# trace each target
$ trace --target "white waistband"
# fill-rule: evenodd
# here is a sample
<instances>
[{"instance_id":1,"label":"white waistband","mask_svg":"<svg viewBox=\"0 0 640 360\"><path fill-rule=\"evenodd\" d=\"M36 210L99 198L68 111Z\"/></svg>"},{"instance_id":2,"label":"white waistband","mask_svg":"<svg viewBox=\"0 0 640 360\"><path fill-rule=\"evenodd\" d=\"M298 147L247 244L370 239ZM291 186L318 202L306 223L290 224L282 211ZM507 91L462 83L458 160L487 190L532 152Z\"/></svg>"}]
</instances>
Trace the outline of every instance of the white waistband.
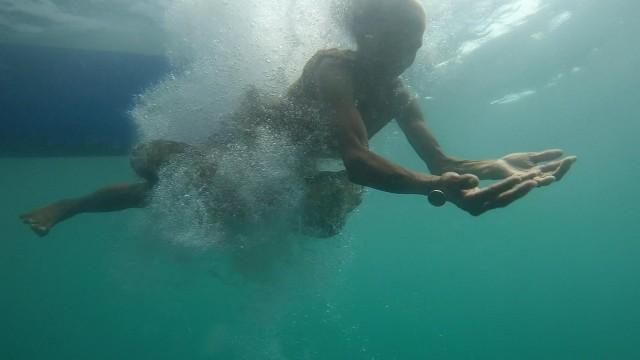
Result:
<instances>
[{"instance_id":1,"label":"white waistband","mask_svg":"<svg viewBox=\"0 0 640 360\"><path fill-rule=\"evenodd\" d=\"M321 171L338 172L346 170L346 169L341 159L327 158L318 158L316 161L316 170Z\"/></svg>"}]
</instances>

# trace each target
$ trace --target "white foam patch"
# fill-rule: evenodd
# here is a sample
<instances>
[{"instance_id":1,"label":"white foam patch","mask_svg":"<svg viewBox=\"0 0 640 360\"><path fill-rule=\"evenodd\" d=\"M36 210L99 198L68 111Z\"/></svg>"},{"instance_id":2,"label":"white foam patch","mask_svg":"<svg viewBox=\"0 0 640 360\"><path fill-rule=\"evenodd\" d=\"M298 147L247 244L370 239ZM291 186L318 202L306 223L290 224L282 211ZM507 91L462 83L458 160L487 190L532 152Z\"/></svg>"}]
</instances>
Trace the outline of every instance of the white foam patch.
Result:
<instances>
[{"instance_id":1,"label":"white foam patch","mask_svg":"<svg viewBox=\"0 0 640 360\"><path fill-rule=\"evenodd\" d=\"M517 0L502 6L497 9L481 24L474 31L478 37L473 40L467 41L461 45L458 51L459 58L466 56L475 51L489 42L511 32L516 28L526 23L531 16L539 12L542 8L542 0Z\"/></svg>"},{"instance_id":2,"label":"white foam patch","mask_svg":"<svg viewBox=\"0 0 640 360\"><path fill-rule=\"evenodd\" d=\"M526 25L547 6L544 0L461 0L453 1L431 0L423 0L428 14L428 25L424 41L424 50L419 53L416 64L409 70L409 74L418 74L422 77L427 77L431 80L436 81L453 72L453 68L462 64L481 49ZM540 33L533 36L542 38L544 34ZM418 90L426 91L426 86Z\"/></svg>"},{"instance_id":3,"label":"white foam patch","mask_svg":"<svg viewBox=\"0 0 640 360\"><path fill-rule=\"evenodd\" d=\"M556 31L566 23L573 17L573 13L569 11L565 11L555 16L550 20L546 31L543 31L532 34L531 37L536 40L542 40L546 38L550 34Z\"/></svg>"},{"instance_id":4,"label":"white foam patch","mask_svg":"<svg viewBox=\"0 0 640 360\"><path fill-rule=\"evenodd\" d=\"M297 165L299 151L280 136L261 128L255 144L249 146L240 142L223 149L212 149L206 154L187 154L176 157L170 164L162 169L159 182L154 190L151 208L155 222L164 236L177 245L204 249L216 245L225 246L227 241L240 246L243 240L258 242L290 232L300 215L299 206L304 190L302 181L293 170Z\"/></svg>"},{"instance_id":5,"label":"white foam patch","mask_svg":"<svg viewBox=\"0 0 640 360\"><path fill-rule=\"evenodd\" d=\"M536 90L526 90L516 93L512 93L504 96L489 103L492 105L502 105L516 102L533 95L536 94Z\"/></svg>"},{"instance_id":6,"label":"white foam patch","mask_svg":"<svg viewBox=\"0 0 640 360\"><path fill-rule=\"evenodd\" d=\"M546 87L552 87L556 86L564 79L566 75L562 72L555 75L547 82Z\"/></svg>"},{"instance_id":7,"label":"white foam patch","mask_svg":"<svg viewBox=\"0 0 640 360\"><path fill-rule=\"evenodd\" d=\"M572 12L568 11L565 11L555 16L550 22L549 27L549 31L551 32L555 31L559 28L564 24L570 20L573 16Z\"/></svg>"},{"instance_id":8,"label":"white foam patch","mask_svg":"<svg viewBox=\"0 0 640 360\"><path fill-rule=\"evenodd\" d=\"M563 80L567 78L567 75L576 75L583 71L583 68L579 66L573 66L567 73L563 72L562 72L556 74L549 80L545 86L546 87L548 88L558 86Z\"/></svg>"},{"instance_id":9,"label":"white foam patch","mask_svg":"<svg viewBox=\"0 0 640 360\"><path fill-rule=\"evenodd\" d=\"M531 35L531 37L532 39L537 40L542 40L546 37L546 33L542 32L537 32Z\"/></svg>"}]
</instances>

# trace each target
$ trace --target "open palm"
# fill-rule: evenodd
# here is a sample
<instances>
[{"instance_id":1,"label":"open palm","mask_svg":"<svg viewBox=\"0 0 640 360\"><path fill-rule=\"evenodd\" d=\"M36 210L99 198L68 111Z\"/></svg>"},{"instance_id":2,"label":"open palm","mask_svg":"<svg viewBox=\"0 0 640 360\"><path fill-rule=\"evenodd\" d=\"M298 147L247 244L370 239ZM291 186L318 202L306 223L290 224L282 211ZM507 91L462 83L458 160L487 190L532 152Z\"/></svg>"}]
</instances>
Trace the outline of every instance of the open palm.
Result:
<instances>
[{"instance_id":1,"label":"open palm","mask_svg":"<svg viewBox=\"0 0 640 360\"><path fill-rule=\"evenodd\" d=\"M531 152L515 153L507 155L497 160L493 163L489 172L491 177L495 179L504 179L516 175L524 177L532 177L538 184L538 186L545 186L561 179L570 169L577 159L574 155L560 159L563 155L562 150L553 149L540 152Z\"/></svg>"},{"instance_id":2,"label":"open palm","mask_svg":"<svg viewBox=\"0 0 640 360\"><path fill-rule=\"evenodd\" d=\"M457 172L447 172L441 175L441 189L446 194L447 200L474 216L480 215L490 210L505 207L525 196L536 187L545 186L563 178L577 159L574 155L562 159L563 151L554 149L540 152L526 152L509 154L497 160L469 161ZM501 180L483 188L479 187L479 179L488 180Z\"/></svg>"}]
</instances>

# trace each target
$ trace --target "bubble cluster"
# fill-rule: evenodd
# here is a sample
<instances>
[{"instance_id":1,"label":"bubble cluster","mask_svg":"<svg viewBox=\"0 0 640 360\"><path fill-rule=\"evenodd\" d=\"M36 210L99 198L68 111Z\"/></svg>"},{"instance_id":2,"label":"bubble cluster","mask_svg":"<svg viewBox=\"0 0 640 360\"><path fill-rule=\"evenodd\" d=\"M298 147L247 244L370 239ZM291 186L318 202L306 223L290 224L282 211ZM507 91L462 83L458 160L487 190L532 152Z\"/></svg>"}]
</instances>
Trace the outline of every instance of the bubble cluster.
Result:
<instances>
[{"instance_id":1,"label":"bubble cluster","mask_svg":"<svg viewBox=\"0 0 640 360\"><path fill-rule=\"evenodd\" d=\"M130 113L137 126L141 140L147 140L159 138L190 142L196 142L206 137L212 130L223 114L233 111L237 107L239 98L249 86L254 86L273 96L280 96L299 75L306 61L319 49L344 46L349 41L343 33L336 14L342 1L335 0L324 2L308 0L273 0L267 1L253 0L224 2L203 0L182 0L174 2L168 7L165 18L167 45L166 53L174 69L166 77L137 97L135 107Z\"/></svg>"},{"instance_id":2,"label":"bubble cluster","mask_svg":"<svg viewBox=\"0 0 640 360\"><path fill-rule=\"evenodd\" d=\"M304 193L303 181L297 172L300 152L282 136L266 128L258 128L254 139L249 143L235 141L220 147L201 147L175 157L170 163L162 168L151 202L151 209L163 233L175 243L184 246L205 248L212 245L250 246L258 242L293 230L300 216L299 205Z\"/></svg>"},{"instance_id":3,"label":"bubble cluster","mask_svg":"<svg viewBox=\"0 0 640 360\"><path fill-rule=\"evenodd\" d=\"M230 140L223 146L207 147L208 139L227 126L226 122L239 107L249 87L256 88L270 97L280 97L299 75L306 61L319 49L340 46L346 39L337 23L336 12L338 1L320 2L308 0L232 1L180 0L169 5L164 19L167 39L167 55L174 69L166 77L139 95L130 113L136 124L141 142L159 139L185 142L198 148L197 153L182 154L162 169L159 182L154 190L151 207L156 228L173 242L184 246L201 248L228 243L231 236L236 244L258 242L267 237L278 237L295 227L304 190L302 180L297 173L300 149L280 133L266 127L256 129L252 142Z\"/></svg>"}]
</instances>

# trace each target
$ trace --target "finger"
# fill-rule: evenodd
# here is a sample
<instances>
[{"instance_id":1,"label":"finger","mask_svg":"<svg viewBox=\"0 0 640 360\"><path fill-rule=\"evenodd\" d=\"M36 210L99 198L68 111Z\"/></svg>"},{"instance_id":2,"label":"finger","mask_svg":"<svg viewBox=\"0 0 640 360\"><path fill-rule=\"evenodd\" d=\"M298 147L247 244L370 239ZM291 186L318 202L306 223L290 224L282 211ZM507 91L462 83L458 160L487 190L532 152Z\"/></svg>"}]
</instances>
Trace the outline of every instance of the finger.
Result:
<instances>
[{"instance_id":1,"label":"finger","mask_svg":"<svg viewBox=\"0 0 640 360\"><path fill-rule=\"evenodd\" d=\"M38 236L43 237L48 234L49 230L47 227L34 225L31 228Z\"/></svg>"},{"instance_id":2,"label":"finger","mask_svg":"<svg viewBox=\"0 0 640 360\"><path fill-rule=\"evenodd\" d=\"M547 186L551 184L556 181L556 177L551 175L546 175L544 176L540 176L533 179L533 180L537 182L538 186L538 187L542 187Z\"/></svg>"},{"instance_id":3,"label":"finger","mask_svg":"<svg viewBox=\"0 0 640 360\"><path fill-rule=\"evenodd\" d=\"M543 175L542 171L538 167L534 167L534 168L527 172L523 174L519 174L522 181L532 180Z\"/></svg>"},{"instance_id":4,"label":"finger","mask_svg":"<svg viewBox=\"0 0 640 360\"><path fill-rule=\"evenodd\" d=\"M559 158L563 155L563 151L559 149L552 149L536 153L531 153L530 156L531 161L535 163L546 162L558 159Z\"/></svg>"},{"instance_id":5,"label":"finger","mask_svg":"<svg viewBox=\"0 0 640 360\"><path fill-rule=\"evenodd\" d=\"M504 192L512 189L523 181L521 176L515 175L504 180L494 184L486 188L479 190L475 195L486 199L491 198L495 198L499 195Z\"/></svg>"},{"instance_id":6,"label":"finger","mask_svg":"<svg viewBox=\"0 0 640 360\"><path fill-rule=\"evenodd\" d=\"M542 172L547 173L552 173L559 169L562 164L562 160L560 161L555 161L544 164L539 166L539 168Z\"/></svg>"},{"instance_id":7,"label":"finger","mask_svg":"<svg viewBox=\"0 0 640 360\"><path fill-rule=\"evenodd\" d=\"M576 161L576 157L571 157L558 161L551 162L540 166L539 168L542 172L546 173L550 173L552 175L557 177L556 173L562 168L563 170L562 175L567 172L569 167Z\"/></svg>"},{"instance_id":8,"label":"finger","mask_svg":"<svg viewBox=\"0 0 640 360\"><path fill-rule=\"evenodd\" d=\"M566 166L565 162L569 162L570 164L571 165L577 161L577 157L573 156L570 156L565 158L561 160L550 162L546 164L540 165L539 168L544 172L552 172L556 171L562 166Z\"/></svg>"},{"instance_id":9,"label":"finger","mask_svg":"<svg viewBox=\"0 0 640 360\"><path fill-rule=\"evenodd\" d=\"M488 210L492 209L505 207L515 201L523 197L529 193L533 189L537 186L537 182L530 180L517 185L514 188L499 195L495 201L491 201L486 203L484 207Z\"/></svg>"},{"instance_id":10,"label":"finger","mask_svg":"<svg viewBox=\"0 0 640 360\"><path fill-rule=\"evenodd\" d=\"M577 160L577 158L575 157L569 157L565 159L561 162L561 163L557 170L552 174L557 180L561 180L566 174L572 166Z\"/></svg>"},{"instance_id":11,"label":"finger","mask_svg":"<svg viewBox=\"0 0 640 360\"><path fill-rule=\"evenodd\" d=\"M31 224L35 223L35 221L32 217L25 215L21 215L20 218L21 221L26 224Z\"/></svg>"}]
</instances>

